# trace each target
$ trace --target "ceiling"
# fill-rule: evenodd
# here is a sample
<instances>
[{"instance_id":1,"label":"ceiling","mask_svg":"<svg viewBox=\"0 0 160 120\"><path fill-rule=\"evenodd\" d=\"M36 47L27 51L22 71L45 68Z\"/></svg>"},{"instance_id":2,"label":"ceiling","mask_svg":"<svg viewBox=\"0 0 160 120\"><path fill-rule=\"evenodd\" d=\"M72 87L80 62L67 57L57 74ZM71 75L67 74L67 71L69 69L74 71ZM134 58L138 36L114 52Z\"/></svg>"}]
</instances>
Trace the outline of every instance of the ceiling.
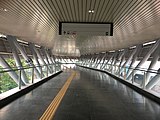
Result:
<instances>
[{"instance_id":1,"label":"ceiling","mask_svg":"<svg viewBox=\"0 0 160 120\"><path fill-rule=\"evenodd\" d=\"M35 43L39 45L47 47L52 49L53 54L57 55L76 56L87 54L119 49L124 48L131 46L160 38L160 32L159 34L160 26L160 0L0 0L0 33L8 35L13 35L22 40ZM58 35L59 31L58 29L60 21L69 22L113 22L114 26L113 32L113 36L62 36ZM94 13L89 13L88 10L94 10Z\"/></svg>"}]
</instances>

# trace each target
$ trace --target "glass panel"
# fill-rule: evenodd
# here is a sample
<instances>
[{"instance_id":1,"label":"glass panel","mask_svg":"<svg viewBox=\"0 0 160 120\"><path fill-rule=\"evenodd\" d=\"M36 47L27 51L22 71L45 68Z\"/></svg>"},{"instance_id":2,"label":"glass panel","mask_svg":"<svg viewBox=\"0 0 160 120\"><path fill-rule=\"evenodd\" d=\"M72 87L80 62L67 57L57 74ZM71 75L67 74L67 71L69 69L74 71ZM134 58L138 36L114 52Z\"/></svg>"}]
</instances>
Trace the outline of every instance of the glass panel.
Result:
<instances>
[{"instance_id":1,"label":"glass panel","mask_svg":"<svg viewBox=\"0 0 160 120\"><path fill-rule=\"evenodd\" d=\"M147 78L149 75L148 82L149 83L153 83L153 88L152 86L151 91L152 91L156 93L160 96L160 74L156 73L152 73L148 74Z\"/></svg>"},{"instance_id":2,"label":"glass panel","mask_svg":"<svg viewBox=\"0 0 160 120\"><path fill-rule=\"evenodd\" d=\"M2 72L4 73L0 73L0 94L12 89L18 87L18 84L10 77L8 73L10 72Z\"/></svg>"},{"instance_id":3,"label":"glass panel","mask_svg":"<svg viewBox=\"0 0 160 120\"><path fill-rule=\"evenodd\" d=\"M32 83L32 69L31 68L28 68L24 69L24 71L29 82L30 83Z\"/></svg>"}]
</instances>

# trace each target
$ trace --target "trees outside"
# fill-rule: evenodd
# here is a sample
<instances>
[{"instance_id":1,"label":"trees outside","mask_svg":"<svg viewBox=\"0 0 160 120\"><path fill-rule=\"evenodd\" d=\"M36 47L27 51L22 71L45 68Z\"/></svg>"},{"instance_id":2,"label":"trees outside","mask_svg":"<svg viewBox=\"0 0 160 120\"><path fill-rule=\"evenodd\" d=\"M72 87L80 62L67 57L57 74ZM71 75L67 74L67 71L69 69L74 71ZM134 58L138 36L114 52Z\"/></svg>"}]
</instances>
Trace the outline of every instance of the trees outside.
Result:
<instances>
[{"instance_id":1,"label":"trees outside","mask_svg":"<svg viewBox=\"0 0 160 120\"><path fill-rule=\"evenodd\" d=\"M18 87L18 86L14 80L12 80L12 78L7 74L9 73L0 73L0 94L7 91L16 87Z\"/></svg>"},{"instance_id":2,"label":"trees outside","mask_svg":"<svg viewBox=\"0 0 160 120\"><path fill-rule=\"evenodd\" d=\"M5 73L0 73L0 94L7 91L16 87L18 87L17 83L11 78L7 72L3 72ZM14 68L16 67L16 64L13 58L7 58L6 60L9 65ZM23 58L21 61L23 66L26 66L25 60ZM0 71L4 71L4 70L0 65Z\"/></svg>"}]
</instances>

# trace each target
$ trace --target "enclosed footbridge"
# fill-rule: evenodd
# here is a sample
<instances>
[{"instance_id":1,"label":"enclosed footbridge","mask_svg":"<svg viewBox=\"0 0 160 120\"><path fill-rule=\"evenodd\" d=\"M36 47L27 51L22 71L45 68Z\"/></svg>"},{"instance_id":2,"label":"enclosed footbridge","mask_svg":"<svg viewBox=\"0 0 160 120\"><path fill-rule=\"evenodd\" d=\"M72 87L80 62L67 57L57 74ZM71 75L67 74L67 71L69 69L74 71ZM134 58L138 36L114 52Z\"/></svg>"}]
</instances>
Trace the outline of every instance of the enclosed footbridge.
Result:
<instances>
[{"instance_id":1,"label":"enclosed footbridge","mask_svg":"<svg viewBox=\"0 0 160 120\"><path fill-rule=\"evenodd\" d=\"M160 0L151 0L87 0L0 0L0 109L0 120L24 120L53 120L104 120L108 119L113 120L143 120L159 120L160 106L160 15Z\"/></svg>"}]
</instances>

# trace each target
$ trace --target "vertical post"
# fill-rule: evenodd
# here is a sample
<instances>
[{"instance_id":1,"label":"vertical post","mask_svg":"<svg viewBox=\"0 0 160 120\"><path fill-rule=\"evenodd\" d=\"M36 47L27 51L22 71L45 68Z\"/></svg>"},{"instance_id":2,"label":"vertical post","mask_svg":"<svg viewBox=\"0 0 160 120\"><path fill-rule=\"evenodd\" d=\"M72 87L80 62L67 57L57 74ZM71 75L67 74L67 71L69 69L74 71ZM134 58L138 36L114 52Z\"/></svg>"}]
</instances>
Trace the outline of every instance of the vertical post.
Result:
<instances>
[{"instance_id":1,"label":"vertical post","mask_svg":"<svg viewBox=\"0 0 160 120\"><path fill-rule=\"evenodd\" d=\"M42 54L43 54L43 55L45 59L47 64L46 65L47 68L47 65L51 64L50 63L46 54L44 47L40 47L42 48L40 49ZM49 67L49 72L52 73L51 69Z\"/></svg>"},{"instance_id":2,"label":"vertical post","mask_svg":"<svg viewBox=\"0 0 160 120\"><path fill-rule=\"evenodd\" d=\"M26 51L25 52L23 48L22 47L22 45L21 47L17 41L16 37L12 37L12 36L8 36L8 39L10 39L10 37L11 37L12 41L12 42L15 46L14 47L18 49L25 60L28 65L32 67L35 66L33 63L32 59L28 57ZM39 78L40 76L40 74L36 68L35 69L35 73L36 73ZM13 46L13 45L12 44L12 46ZM22 72L23 74L23 71Z\"/></svg>"},{"instance_id":3,"label":"vertical post","mask_svg":"<svg viewBox=\"0 0 160 120\"><path fill-rule=\"evenodd\" d=\"M118 66L118 74L120 78L120 66Z\"/></svg>"},{"instance_id":4,"label":"vertical post","mask_svg":"<svg viewBox=\"0 0 160 120\"><path fill-rule=\"evenodd\" d=\"M52 63L52 70L54 74L54 63Z\"/></svg>"},{"instance_id":5,"label":"vertical post","mask_svg":"<svg viewBox=\"0 0 160 120\"><path fill-rule=\"evenodd\" d=\"M124 78L126 81L126 77L127 71L126 73L127 68L125 66L124 68Z\"/></svg>"},{"instance_id":6,"label":"vertical post","mask_svg":"<svg viewBox=\"0 0 160 120\"><path fill-rule=\"evenodd\" d=\"M146 79L146 71L144 71L143 83L142 81L143 84L142 85L143 89L145 89Z\"/></svg>"},{"instance_id":7,"label":"vertical post","mask_svg":"<svg viewBox=\"0 0 160 120\"><path fill-rule=\"evenodd\" d=\"M113 63L112 68L112 74L114 74L114 70L115 66Z\"/></svg>"},{"instance_id":8,"label":"vertical post","mask_svg":"<svg viewBox=\"0 0 160 120\"><path fill-rule=\"evenodd\" d=\"M19 80L19 78L16 72L11 67L2 56L0 56L0 66L1 66L7 70L11 71L7 73L10 75L11 78L12 78L16 83L19 84L19 81L18 80ZM22 85L25 85L25 83L22 81ZM7 68L7 69L6 68Z\"/></svg>"},{"instance_id":9,"label":"vertical post","mask_svg":"<svg viewBox=\"0 0 160 120\"><path fill-rule=\"evenodd\" d=\"M156 74L145 87L147 88L145 89L151 89L159 82L160 74L160 68L159 68Z\"/></svg>"},{"instance_id":10,"label":"vertical post","mask_svg":"<svg viewBox=\"0 0 160 120\"><path fill-rule=\"evenodd\" d=\"M36 63L35 68L37 68L37 69L40 74L40 68L36 66L40 66L40 65L37 55L35 51L36 47L34 50L35 45L33 43L29 43L29 47L33 56L34 61L35 59L35 65ZM34 66L33 65L33 67L34 67Z\"/></svg>"},{"instance_id":11,"label":"vertical post","mask_svg":"<svg viewBox=\"0 0 160 120\"><path fill-rule=\"evenodd\" d=\"M153 56L151 57L153 57L149 66L148 71L155 69L156 65L156 62L157 64L159 57L160 59L160 49L159 51L160 47L160 42L159 45L153 54ZM146 83L144 84L148 84L151 78L151 72L147 72L146 77Z\"/></svg>"},{"instance_id":12,"label":"vertical post","mask_svg":"<svg viewBox=\"0 0 160 120\"><path fill-rule=\"evenodd\" d=\"M60 71L61 69L61 64L58 64L59 68L58 70Z\"/></svg>"},{"instance_id":13,"label":"vertical post","mask_svg":"<svg viewBox=\"0 0 160 120\"><path fill-rule=\"evenodd\" d=\"M135 68L139 68L148 60L151 55L156 49L159 45L160 41L159 39L158 41L155 41L157 42L153 45L152 46L149 50L147 54L145 54L145 56L143 58L138 64ZM130 78L130 74L128 77ZM136 70L135 72L137 72Z\"/></svg>"},{"instance_id":14,"label":"vertical post","mask_svg":"<svg viewBox=\"0 0 160 120\"><path fill-rule=\"evenodd\" d=\"M123 77L125 81L125 67L123 67Z\"/></svg>"},{"instance_id":15,"label":"vertical post","mask_svg":"<svg viewBox=\"0 0 160 120\"><path fill-rule=\"evenodd\" d=\"M116 63L114 66L114 74L116 75L117 74L116 71Z\"/></svg>"},{"instance_id":16,"label":"vertical post","mask_svg":"<svg viewBox=\"0 0 160 120\"><path fill-rule=\"evenodd\" d=\"M22 83L21 78L21 68L18 70L20 70L19 73L19 89L21 89L21 81Z\"/></svg>"},{"instance_id":17,"label":"vertical post","mask_svg":"<svg viewBox=\"0 0 160 120\"><path fill-rule=\"evenodd\" d=\"M54 70L56 74L56 64L54 64Z\"/></svg>"},{"instance_id":18,"label":"vertical post","mask_svg":"<svg viewBox=\"0 0 160 120\"><path fill-rule=\"evenodd\" d=\"M139 53L141 53L142 47L144 45L141 44L137 46L136 47L136 52L133 56L133 60L132 58L131 62L129 66L129 70L127 72L127 79L130 80L129 76L131 75L132 75L132 69L134 66L134 65L138 58ZM131 76L131 77L132 77L133 76Z\"/></svg>"},{"instance_id":19,"label":"vertical post","mask_svg":"<svg viewBox=\"0 0 160 120\"><path fill-rule=\"evenodd\" d=\"M49 65L47 65L47 76L48 78L48 73Z\"/></svg>"},{"instance_id":20,"label":"vertical post","mask_svg":"<svg viewBox=\"0 0 160 120\"><path fill-rule=\"evenodd\" d=\"M134 84L134 68L132 71L132 84Z\"/></svg>"},{"instance_id":21,"label":"vertical post","mask_svg":"<svg viewBox=\"0 0 160 120\"><path fill-rule=\"evenodd\" d=\"M110 65L110 73L114 74L113 73L113 67L114 66Z\"/></svg>"},{"instance_id":22,"label":"vertical post","mask_svg":"<svg viewBox=\"0 0 160 120\"><path fill-rule=\"evenodd\" d=\"M14 43L15 40L16 42L16 37L8 35L7 34L7 39L10 45L14 59L16 63L17 68L21 69L21 67L23 67L18 53L17 48ZM21 72L22 76L22 78L21 79L24 84L28 83L28 79L24 70L21 70L22 74Z\"/></svg>"},{"instance_id":23,"label":"vertical post","mask_svg":"<svg viewBox=\"0 0 160 120\"><path fill-rule=\"evenodd\" d=\"M32 67L32 83L34 83L34 67Z\"/></svg>"},{"instance_id":24,"label":"vertical post","mask_svg":"<svg viewBox=\"0 0 160 120\"><path fill-rule=\"evenodd\" d=\"M44 66L40 66L41 74L40 73L41 76L41 80L43 75L42 67Z\"/></svg>"}]
</instances>

